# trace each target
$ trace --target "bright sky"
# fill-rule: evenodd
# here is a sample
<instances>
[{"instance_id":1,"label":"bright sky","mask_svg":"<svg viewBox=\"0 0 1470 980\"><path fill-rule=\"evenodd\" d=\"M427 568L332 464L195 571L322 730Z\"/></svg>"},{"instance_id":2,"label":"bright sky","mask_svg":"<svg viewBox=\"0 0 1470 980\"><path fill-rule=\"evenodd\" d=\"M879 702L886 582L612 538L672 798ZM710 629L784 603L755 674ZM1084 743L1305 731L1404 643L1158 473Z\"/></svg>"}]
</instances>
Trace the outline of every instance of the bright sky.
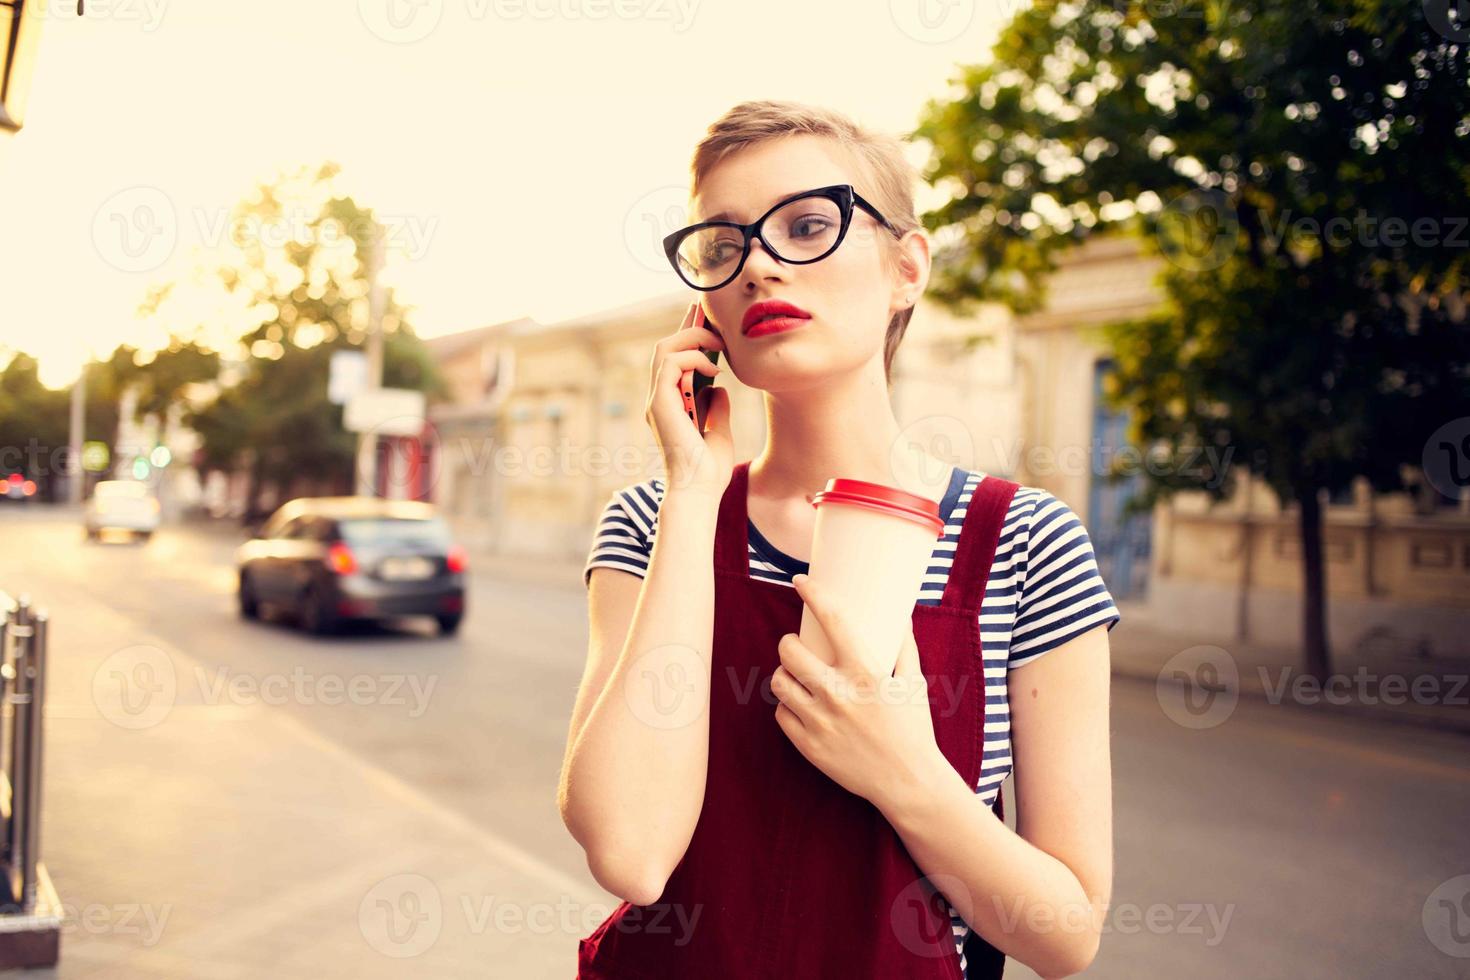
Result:
<instances>
[{"instance_id":1,"label":"bright sky","mask_svg":"<svg viewBox=\"0 0 1470 980\"><path fill-rule=\"evenodd\" d=\"M135 314L149 286L188 276L217 241L230 206L282 170L333 159L344 167L339 186L393 221L388 273L421 336L434 336L526 315L547 323L679 288L655 243L682 223L689 156L706 127L729 106L750 98L787 98L831 106L890 133L910 130L926 97L944 95L957 65L982 60L1014 0L875 0L845 7L760 0L264 0L181 4L160 0L88 0L86 18L75 17L75 0L33 0L27 15L45 20L25 130L0 140L0 345L38 355L47 384L67 384L89 352L105 354L121 341L152 347L199 322L230 333L211 310L180 310L174 323L146 325Z\"/></svg>"}]
</instances>

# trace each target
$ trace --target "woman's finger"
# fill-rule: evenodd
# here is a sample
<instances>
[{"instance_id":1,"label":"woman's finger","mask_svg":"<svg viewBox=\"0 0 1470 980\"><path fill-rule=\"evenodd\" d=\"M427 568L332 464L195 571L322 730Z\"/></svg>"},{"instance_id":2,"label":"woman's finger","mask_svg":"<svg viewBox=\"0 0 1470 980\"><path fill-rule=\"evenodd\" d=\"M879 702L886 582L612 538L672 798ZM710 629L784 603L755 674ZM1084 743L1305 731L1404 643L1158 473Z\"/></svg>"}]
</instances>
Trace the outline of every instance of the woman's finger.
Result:
<instances>
[{"instance_id":1,"label":"woman's finger","mask_svg":"<svg viewBox=\"0 0 1470 980\"><path fill-rule=\"evenodd\" d=\"M805 730L805 723L799 714L783 702L777 705L775 711L776 720L783 730L789 734L793 731L802 734Z\"/></svg>"},{"instance_id":2,"label":"woman's finger","mask_svg":"<svg viewBox=\"0 0 1470 980\"><path fill-rule=\"evenodd\" d=\"M778 654L782 667L798 682L810 691L827 688L828 673L833 669L819 657L802 641L797 633L789 633L782 636L778 642Z\"/></svg>"},{"instance_id":3,"label":"woman's finger","mask_svg":"<svg viewBox=\"0 0 1470 980\"><path fill-rule=\"evenodd\" d=\"M782 666L778 666L771 679L771 690L780 701L800 708L804 708L814 703L816 699L812 692Z\"/></svg>"},{"instance_id":4,"label":"woman's finger","mask_svg":"<svg viewBox=\"0 0 1470 980\"><path fill-rule=\"evenodd\" d=\"M656 350L673 350L700 347L723 350L725 345L721 336L708 328L702 306L696 303L687 309L678 328L670 334L657 341L655 345Z\"/></svg>"},{"instance_id":5,"label":"woman's finger","mask_svg":"<svg viewBox=\"0 0 1470 980\"><path fill-rule=\"evenodd\" d=\"M682 351L666 355L660 363L655 380L655 388L671 390L679 398L692 388L692 379L688 376L696 371L711 377L717 377L721 371L720 367L711 363L703 354L696 351Z\"/></svg>"},{"instance_id":6,"label":"woman's finger","mask_svg":"<svg viewBox=\"0 0 1470 980\"><path fill-rule=\"evenodd\" d=\"M834 652L838 666L848 669L858 668L863 665L852 661L853 651L857 649L858 639L844 615L828 601L827 595L805 573L794 576L794 583L803 601L811 610Z\"/></svg>"}]
</instances>

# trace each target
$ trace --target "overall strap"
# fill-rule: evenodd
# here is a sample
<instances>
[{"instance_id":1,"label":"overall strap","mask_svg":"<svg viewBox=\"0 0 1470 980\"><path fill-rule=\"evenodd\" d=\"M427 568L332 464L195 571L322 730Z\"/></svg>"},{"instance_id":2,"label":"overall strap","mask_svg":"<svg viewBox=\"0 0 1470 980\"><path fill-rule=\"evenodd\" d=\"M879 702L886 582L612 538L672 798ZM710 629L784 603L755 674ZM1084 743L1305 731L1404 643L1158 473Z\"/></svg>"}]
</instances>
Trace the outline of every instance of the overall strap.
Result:
<instances>
[{"instance_id":1,"label":"overall strap","mask_svg":"<svg viewBox=\"0 0 1470 980\"><path fill-rule=\"evenodd\" d=\"M941 605L968 610L979 616L991 567L1010 504L1020 484L985 473L969 501Z\"/></svg>"},{"instance_id":2,"label":"overall strap","mask_svg":"<svg viewBox=\"0 0 1470 980\"><path fill-rule=\"evenodd\" d=\"M744 461L733 466L730 480L722 497L718 514L714 548L714 567L740 575L749 575L749 548L747 526L747 493L749 461Z\"/></svg>"}]
</instances>

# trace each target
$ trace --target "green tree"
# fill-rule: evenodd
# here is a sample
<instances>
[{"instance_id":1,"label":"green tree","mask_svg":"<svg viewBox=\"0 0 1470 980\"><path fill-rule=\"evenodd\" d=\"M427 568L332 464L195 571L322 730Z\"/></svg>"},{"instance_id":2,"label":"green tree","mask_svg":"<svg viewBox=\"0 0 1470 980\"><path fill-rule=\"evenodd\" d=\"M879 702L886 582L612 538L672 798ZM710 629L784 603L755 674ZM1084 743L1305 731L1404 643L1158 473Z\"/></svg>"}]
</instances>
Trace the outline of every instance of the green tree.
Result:
<instances>
[{"instance_id":1,"label":"green tree","mask_svg":"<svg viewBox=\"0 0 1470 980\"><path fill-rule=\"evenodd\" d=\"M1166 300L1158 314L1105 331L1117 363L1108 398L1132 415L1132 438L1151 452L1141 508L1185 488L1227 497L1241 467L1256 473L1299 516L1303 563L1305 667L1321 679L1331 670L1325 620L1321 498L1364 476L1376 491L1402 490L1432 431L1470 404L1470 335L1466 322L1464 205L1470 190L1470 32L1447 2L1412 0L1180 0L1155 4L1057 3L1042 1L1006 26L988 63L962 69L958 96L930 102L915 133L934 147L925 175L952 198L924 218L937 241L933 294L962 310L981 300L999 300L1022 312L1039 307L1058 252L1093 235L1127 229L1168 260L1161 282ZM1201 447L1230 448L1233 465L1187 464Z\"/></svg>"},{"instance_id":2,"label":"green tree","mask_svg":"<svg viewBox=\"0 0 1470 980\"><path fill-rule=\"evenodd\" d=\"M16 351L0 372L0 480L15 472L37 482L40 499L51 499L54 495L55 448L66 445L67 395L45 387L40 380L36 358Z\"/></svg>"},{"instance_id":3,"label":"green tree","mask_svg":"<svg viewBox=\"0 0 1470 980\"><path fill-rule=\"evenodd\" d=\"M141 382L136 411L142 416L152 416L162 423L175 405L185 404L186 392L192 387L216 379L220 368L220 355L196 342L172 338L169 347L157 352L141 366Z\"/></svg>"},{"instance_id":4,"label":"green tree","mask_svg":"<svg viewBox=\"0 0 1470 980\"><path fill-rule=\"evenodd\" d=\"M151 414L162 422L174 404L182 404L188 386L213 379L218 374L218 355L195 343L174 337L164 350L143 353L131 345L118 345L108 357L86 365L83 376L86 387L82 440L103 442L115 457L120 420L119 407L125 390L132 387L138 394L134 417L141 422ZM16 471L37 482L41 499L56 500L59 490L58 478L64 474L70 434L70 389L48 389L39 379L37 359L23 352L14 352L0 374L0 477Z\"/></svg>"},{"instance_id":5,"label":"green tree","mask_svg":"<svg viewBox=\"0 0 1470 980\"><path fill-rule=\"evenodd\" d=\"M371 253L374 243L388 234L371 210L334 191L335 163L311 169L301 168L261 187L231 213L239 256L214 270L221 284L252 323L240 339L244 356L237 381L222 389L213 402L190 414L190 423L201 435L204 468L231 471L246 465L251 475L246 518L254 520L260 489L268 483L284 489L296 477L333 481L345 489L352 487L357 437L342 427L342 409L327 400L330 355L335 351L362 347L367 339ZM446 391L423 345L414 334L391 288L383 289L384 386L414 388L435 397Z\"/></svg>"}]
</instances>

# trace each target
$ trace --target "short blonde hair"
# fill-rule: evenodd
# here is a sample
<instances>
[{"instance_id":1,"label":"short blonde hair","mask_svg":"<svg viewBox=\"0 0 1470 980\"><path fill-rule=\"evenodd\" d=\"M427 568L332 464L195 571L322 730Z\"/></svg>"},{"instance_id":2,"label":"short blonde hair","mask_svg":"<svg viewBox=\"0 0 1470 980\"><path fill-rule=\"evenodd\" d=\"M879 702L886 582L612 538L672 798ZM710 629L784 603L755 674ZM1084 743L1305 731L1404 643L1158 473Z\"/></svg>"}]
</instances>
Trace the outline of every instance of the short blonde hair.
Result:
<instances>
[{"instance_id":1,"label":"short blonde hair","mask_svg":"<svg viewBox=\"0 0 1470 980\"><path fill-rule=\"evenodd\" d=\"M704 180L717 164L740 150L775 139L797 135L817 135L835 140L852 158L858 172L857 189L888 219L900 236L922 227L915 212L914 188L918 178L914 168L903 155L903 143L894 136L867 129L840 112L791 101L764 100L740 102L711 124L706 135L697 146L691 164L691 198L699 194ZM891 367L894 355L906 331L914 306L908 306L892 316L885 336L884 363L885 377L891 384ZM885 261L893 254L884 250Z\"/></svg>"}]
</instances>

